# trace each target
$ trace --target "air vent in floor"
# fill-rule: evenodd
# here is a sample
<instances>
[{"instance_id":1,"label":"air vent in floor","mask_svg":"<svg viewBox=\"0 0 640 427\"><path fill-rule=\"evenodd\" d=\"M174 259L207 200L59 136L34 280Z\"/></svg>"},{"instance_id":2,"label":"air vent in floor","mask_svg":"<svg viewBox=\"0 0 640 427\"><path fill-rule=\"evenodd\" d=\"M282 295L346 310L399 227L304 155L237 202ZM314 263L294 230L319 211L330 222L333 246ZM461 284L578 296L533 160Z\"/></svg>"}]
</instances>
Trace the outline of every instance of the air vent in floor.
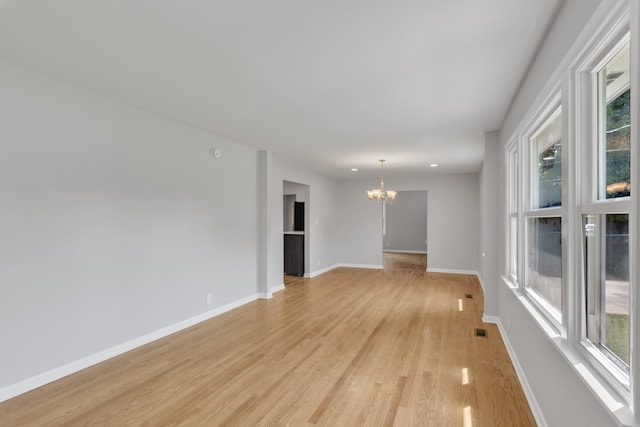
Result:
<instances>
[{"instance_id":1,"label":"air vent in floor","mask_svg":"<svg viewBox=\"0 0 640 427\"><path fill-rule=\"evenodd\" d=\"M486 329L478 328L476 328L475 331L475 336L480 337L487 337L487 334Z\"/></svg>"}]
</instances>

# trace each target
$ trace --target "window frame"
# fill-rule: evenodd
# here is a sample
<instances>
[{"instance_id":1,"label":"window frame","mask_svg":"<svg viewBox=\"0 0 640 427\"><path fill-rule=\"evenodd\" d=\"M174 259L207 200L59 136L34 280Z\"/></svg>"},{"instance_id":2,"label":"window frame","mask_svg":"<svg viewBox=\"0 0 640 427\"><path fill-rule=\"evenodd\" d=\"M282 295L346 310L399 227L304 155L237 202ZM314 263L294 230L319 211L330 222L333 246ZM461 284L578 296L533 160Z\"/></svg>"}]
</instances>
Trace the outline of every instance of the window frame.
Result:
<instances>
[{"instance_id":1,"label":"window frame","mask_svg":"<svg viewBox=\"0 0 640 427\"><path fill-rule=\"evenodd\" d=\"M640 67L640 3L628 0L615 0L600 6L594 16L584 29L514 130L504 149L505 205L503 279L524 307L568 362L567 366L577 374L607 408L614 419L623 424L640 424L640 295L640 268L640 198L637 192L640 187L640 107L640 74L634 66ZM539 305L533 304L524 290L523 269L525 244L523 240L527 209L526 200L534 196L523 181L528 175L526 137L552 98L561 88L562 120L562 204L558 211L562 216L562 324L552 322ZM585 310L583 216L587 213L599 214L620 213L629 214L629 250L630 314L629 323L630 359L628 375L620 375L617 367L594 346L583 345L583 335L586 329ZM580 142L597 134L597 120L591 120L597 112L592 79L581 78L582 72L595 70L598 62L603 63L605 54L612 50L623 34L630 34L630 60L631 136L630 169L631 197L606 198L598 199L597 188L593 181L599 173L597 152L582 146ZM514 153L520 164L515 167L520 181L514 183L512 177ZM511 220L517 217L516 234L514 241ZM517 259L517 270L514 276L512 259ZM517 202L517 212L512 211L513 201ZM595 203L583 203L586 199ZM546 213L549 208L541 208Z\"/></svg>"},{"instance_id":2,"label":"window frame","mask_svg":"<svg viewBox=\"0 0 640 427\"><path fill-rule=\"evenodd\" d=\"M628 13L618 19L601 39L599 43L590 43L585 50L588 52L579 59L569 78L576 95L572 126L576 131L575 143L578 149L576 168L581 181L576 213L577 217L572 240L582 243L584 238L583 217L587 215L629 214L629 246L630 312L629 339L633 349L634 321L635 311L632 271L636 267L633 262L633 239L632 223L634 216L631 211L634 192L629 196L608 199L602 195L601 181L605 178L603 174L602 139L607 124L602 125L602 109L601 100L603 93L601 72L607 64L626 44L630 44L631 38L630 17ZM580 244L580 249L574 255L575 276L579 285L578 292L580 312L576 313L579 320L574 335L577 349L584 357L590 365L622 398L631 404L632 379L637 370L633 366L633 356L628 371L624 369L606 353L610 352L593 343L588 337L587 308L588 285L585 271L586 255L584 245ZM637 149L632 135L631 148L632 171ZM631 97L632 107L638 101ZM630 80L630 87L634 87L634 82ZM597 291L601 292L603 288L599 287Z\"/></svg>"},{"instance_id":3,"label":"window frame","mask_svg":"<svg viewBox=\"0 0 640 427\"><path fill-rule=\"evenodd\" d=\"M506 169L507 173L506 186L507 195L506 200L506 215L507 219L506 230L506 276L509 280L511 286L517 288L521 282L519 274L522 264L519 258L520 252L519 247L522 234L520 229L522 210L520 204L520 184L521 180L520 175L520 169L521 165L519 139L514 139L507 145L506 152Z\"/></svg>"},{"instance_id":4,"label":"window frame","mask_svg":"<svg viewBox=\"0 0 640 427\"><path fill-rule=\"evenodd\" d=\"M519 185L521 196L520 215L518 228L519 234L523 238L518 239L519 287L522 293L537 310L542 314L555 330L561 333L563 329L563 318L565 299L564 294L566 269L564 264L565 252L564 248L565 244L564 233L565 226L564 203L559 206L547 207L536 207L538 171L536 165L539 156L533 140L547 124L559 115L561 122L565 120L562 107L562 92L560 82L557 82L546 98L540 103L541 107L536 112L522 132L520 138L520 167ZM561 301L561 307L557 308L535 291L526 280L527 264L527 256L529 245L528 239L527 224L531 218L559 218L562 222L562 248ZM564 153L566 144L565 138L561 135L561 146ZM566 155L562 155L562 172L565 168ZM564 172L560 177L564 183Z\"/></svg>"}]
</instances>

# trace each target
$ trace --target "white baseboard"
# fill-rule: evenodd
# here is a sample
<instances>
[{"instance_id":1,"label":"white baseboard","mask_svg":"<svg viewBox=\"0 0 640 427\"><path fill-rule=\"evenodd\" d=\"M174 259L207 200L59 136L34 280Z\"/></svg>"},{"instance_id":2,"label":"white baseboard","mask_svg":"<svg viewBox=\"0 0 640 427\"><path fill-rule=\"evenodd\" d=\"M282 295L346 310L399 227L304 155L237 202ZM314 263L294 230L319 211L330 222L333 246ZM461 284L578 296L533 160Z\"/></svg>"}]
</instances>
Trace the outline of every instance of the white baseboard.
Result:
<instances>
[{"instance_id":1,"label":"white baseboard","mask_svg":"<svg viewBox=\"0 0 640 427\"><path fill-rule=\"evenodd\" d=\"M0 389L0 402L2 402L84 369L112 358L197 324L255 300L259 297L255 294L238 300L212 310L184 320L161 329L125 342L75 361L69 363Z\"/></svg>"},{"instance_id":2,"label":"white baseboard","mask_svg":"<svg viewBox=\"0 0 640 427\"><path fill-rule=\"evenodd\" d=\"M305 277L309 278L313 278L327 272L339 267L339 264L335 264L330 266L329 266L313 272L307 275L305 273Z\"/></svg>"},{"instance_id":3,"label":"white baseboard","mask_svg":"<svg viewBox=\"0 0 640 427\"><path fill-rule=\"evenodd\" d=\"M479 277L479 275L478 271L472 270L449 269L446 268L428 267L427 268L427 272L441 273L460 274L471 275L475 275Z\"/></svg>"},{"instance_id":4,"label":"white baseboard","mask_svg":"<svg viewBox=\"0 0 640 427\"><path fill-rule=\"evenodd\" d=\"M384 269L383 265L377 265L359 264L355 264L341 263L337 265L340 267L352 268L373 269Z\"/></svg>"},{"instance_id":5,"label":"white baseboard","mask_svg":"<svg viewBox=\"0 0 640 427\"><path fill-rule=\"evenodd\" d=\"M282 285L276 286L271 289L271 294L284 290L285 288L284 282Z\"/></svg>"},{"instance_id":6,"label":"white baseboard","mask_svg":"<svg viewBox=\"0 0 640 427\"><path fill-rule=\"evenodd\" d=\"M411 250L399 250L387 249L382 251L385 253L399 253L418 254L427 254L427 251Z\"/></svg>"},{"instance_id":7,"label":"white baseboard","mask_svg":"<svg viewBox=\"0 0 640 427\"><path fill-rule=\"evenodd\" d=\"M495 316L483 315L483 322L488 323L496 324L511 360L532 412L538 426L541 427L548 427L541 409L529 384L522 368L516 356L516 354L510 342L499 317Z\"/></svg>"},{"instance_id":8,"label":"white baseboard","mask_svg":"<svg viewBox=\"0 0 640 427\"><path fill-rule=\"evenodd\" d=\"M272 292L270 291L266 292L261 292L257 293L257 299L262 299L267 300L272 298Z\"/></svg>"},{"instance_id":9,"label":"white baseboard","mask_svg":"<svg viewBox=\"0 0 640 427\"><path fill-rule=\"evenodd\" d=\"M499 325L500 323L500 318L497 316L483 314L482 321L485 323L487 323Z\"/></svg>"},{"instance_id":10,"label":"white baseboard","mask_svg":"<svg viewBox=\"0 0 640 427\"><path fill-rule=\"evenodd\" d=\"M385 268L381 265L357 264L342 263L338 263L327 267L313 272L308 275L304 277L313 278L330 271L334 269L342 267L351 268L374 269L381 269Z\"/></svg>"}]
</instances>

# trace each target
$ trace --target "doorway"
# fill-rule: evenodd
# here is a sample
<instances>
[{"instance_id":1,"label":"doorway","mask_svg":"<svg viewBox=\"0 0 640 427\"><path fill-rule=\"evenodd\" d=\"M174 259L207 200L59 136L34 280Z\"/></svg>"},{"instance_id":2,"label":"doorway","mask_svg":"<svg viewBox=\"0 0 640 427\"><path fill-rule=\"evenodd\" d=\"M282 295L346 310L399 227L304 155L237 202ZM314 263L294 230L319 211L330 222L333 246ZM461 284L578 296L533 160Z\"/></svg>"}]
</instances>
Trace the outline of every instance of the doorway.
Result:
<instances>
[{"instance_id":1,"label":"doorway","mask_svg":"<svg viewBox=\"0 0 640 427\"><path fill-rule=\"evenodd\" d=\"M300 276L308 275L309 269L309 249L310 245L309 214L309 199L310 189L309 185L302 184L289 181L283 181L283 240L284 254L283 273L287 275Z\"/></svg>"},{"instance_id":2,"label":"doorway","mask_svg":"<svg viewBox=\"0 0 640 427\"><path fill-rule=\"evenodd\" d=\"M427 244L428 190L418 190L416 191L399 191L393 205L383 205L383 250L384 268L427 268Z\"/></svg>"}]
</instances>

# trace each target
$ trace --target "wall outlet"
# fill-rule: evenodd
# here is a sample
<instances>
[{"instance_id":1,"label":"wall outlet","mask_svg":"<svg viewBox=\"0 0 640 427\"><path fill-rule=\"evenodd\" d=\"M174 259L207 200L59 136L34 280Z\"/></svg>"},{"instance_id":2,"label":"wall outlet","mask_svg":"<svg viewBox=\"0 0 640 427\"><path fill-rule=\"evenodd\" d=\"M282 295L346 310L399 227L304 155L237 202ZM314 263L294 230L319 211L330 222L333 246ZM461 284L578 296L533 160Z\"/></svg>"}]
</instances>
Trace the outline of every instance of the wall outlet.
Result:
<instances>
[{"instance_id":1,"label":"wall outlet","mask_svg":"<svg viewBox=\"0 0 640 427\"><path fill-rule=\"evenodd\" d=\"M207 304L211 304L212 302L212 294L213 293L209 292L206 294L206 298Z\"/></svg>"}]
</instances>

